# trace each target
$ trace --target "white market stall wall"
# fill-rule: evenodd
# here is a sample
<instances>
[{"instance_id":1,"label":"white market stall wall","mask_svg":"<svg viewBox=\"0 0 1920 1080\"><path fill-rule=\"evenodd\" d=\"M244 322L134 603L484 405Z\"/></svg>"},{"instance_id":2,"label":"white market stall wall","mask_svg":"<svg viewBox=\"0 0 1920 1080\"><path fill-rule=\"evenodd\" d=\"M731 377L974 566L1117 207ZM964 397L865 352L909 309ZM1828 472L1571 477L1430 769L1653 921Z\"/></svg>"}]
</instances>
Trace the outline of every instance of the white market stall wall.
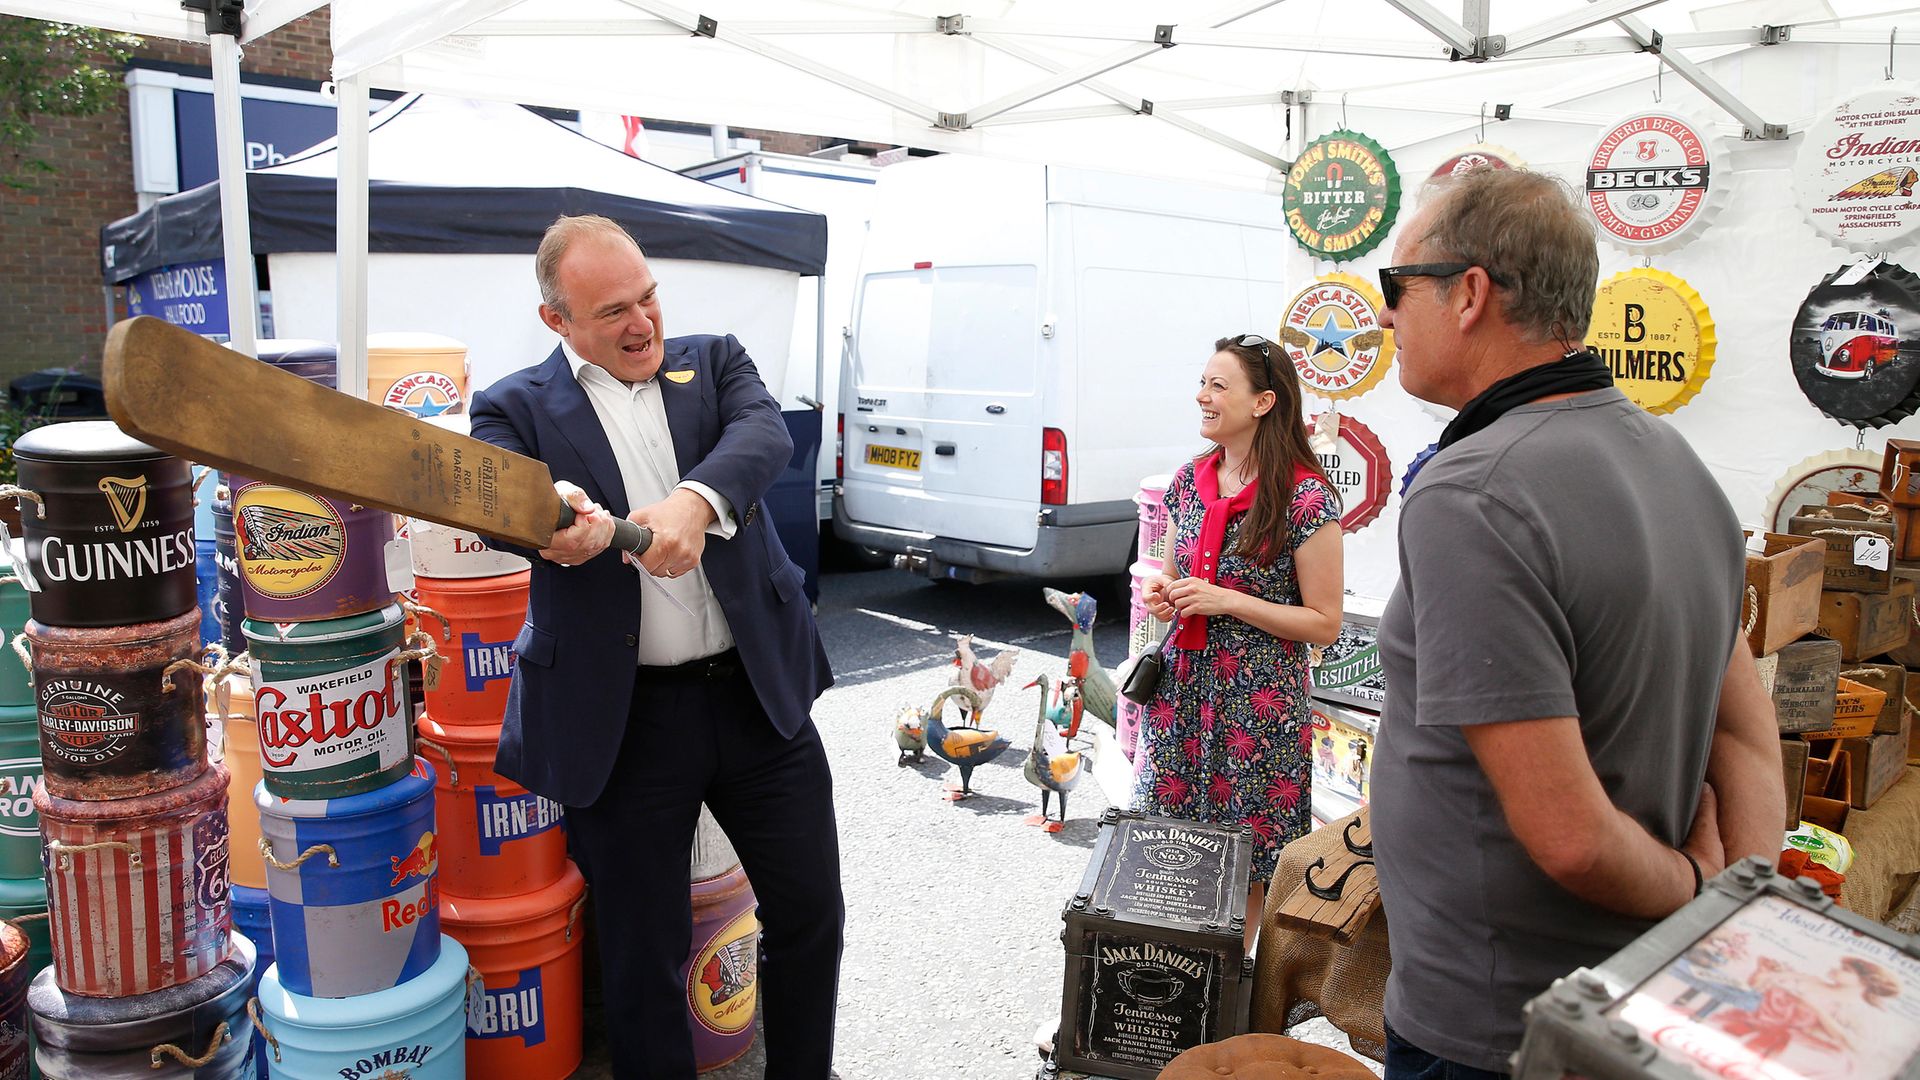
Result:
<instances>
[{"instance_id":1,"label":"white market stall wall","mask_svg":"<svg viewBox=\"0 0 1920 1080\"><path fill-rule=\"evenodd\" d=\"M531 255L374 254L369 256L369 332L422 331L448 335L469 345L470 389L482 389L510 372L544 361L560 340L538 320L539 295ZM730 264L666 259L649 261L661 290L664 329L668 336L733 333L755 359L765 383L774 388L783 385L799 280L792 272ZM276 335L331 341L336 334L335 256L329 252L269 255Z\"/></svg>"}]
</instances>

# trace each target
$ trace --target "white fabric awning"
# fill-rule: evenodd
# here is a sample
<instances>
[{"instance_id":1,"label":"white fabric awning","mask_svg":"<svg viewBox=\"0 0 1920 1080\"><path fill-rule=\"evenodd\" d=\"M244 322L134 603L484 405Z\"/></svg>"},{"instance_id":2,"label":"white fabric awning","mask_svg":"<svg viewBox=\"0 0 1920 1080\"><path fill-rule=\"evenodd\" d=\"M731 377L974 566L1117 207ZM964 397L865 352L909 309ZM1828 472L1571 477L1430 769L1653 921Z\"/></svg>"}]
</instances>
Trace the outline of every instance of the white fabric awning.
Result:
<instances>
[{"instance_id":1,"label":"white fabric awning","mask_svg":"<svg viewBox=\"0 0 1920 1080\"><path fill-rule=\"evenodd\" d=\"M147 36L205 43L208 39L203 13L183 9L178 0L0 0L0 13L69 24L83 25ZM240 40L243 45L323 6L326 0L247 0L244 7L243 30Z\"/></svg>"}]
</instances>

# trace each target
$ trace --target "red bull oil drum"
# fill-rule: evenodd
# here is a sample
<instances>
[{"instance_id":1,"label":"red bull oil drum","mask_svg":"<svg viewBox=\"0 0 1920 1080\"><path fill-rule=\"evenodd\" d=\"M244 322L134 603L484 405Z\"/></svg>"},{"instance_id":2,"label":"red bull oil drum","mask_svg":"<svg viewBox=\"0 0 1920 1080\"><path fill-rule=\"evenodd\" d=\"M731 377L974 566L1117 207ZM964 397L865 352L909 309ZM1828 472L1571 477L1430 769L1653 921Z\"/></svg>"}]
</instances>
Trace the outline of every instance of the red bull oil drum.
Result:
<instances>
[{"instance_id":1,"label":"red bull oil drum","mask_svg":"<svg viewBox=\"0 0 1920 1080\"><path fill-rule=\"evenodd\" d=\"M255 1068L247 1004L256 969L255 947L243 936L235 933L222 949L226 959L189 983L154 992L111 999L79 997L63 990L47 970L35 976L26 995L36 1046L36 1061L45 1080L253 1080Z\"/></svg>"},{"instance_id":2,"label":"red bull oil drum","mask_svg":"<svg viewBox=\"0 0 1920 1080\"><path fill-rule=\"evenodd\" d=\"M249 619L244 626L251 658L262 777L270 793L290 799L336 799L370 792L397 781L412 769L412 713L403 662L404 613L396 604L372 612L320 622L275 623Z\"/></svg>"},{"instance_id":3,"label":"red bull oil drum","mask_svg":"<svg viewBox=\"0 0 1920 1080\"><path fill-rule=\"evenodd\" d=\"M421 754L436 763L436 800L437 844L441 883L449 893L476 898L507 897L544 890L562 878L568 867L562 805L532 793L493 770L501 726L442 726L429 714L420 718Z\"/></svg>"},{"instance_id":4,"label":"red bull oil drum","mask_svg":"<svg viewBox=\"0 0 1920 1080\"><path fill-rule=\"evenodd\" d=\"M479 900L446 893L443 921L447 934L462 943L483 981L484 994L476 997L467 1030L468 1080L566 1080L582 1061L583 993L581 915L587 887L578 869L568 862L563 877L546 888L515 896Z\"/></svg>"},{"instance_id":5,"label":"red bull oil drum","mask_svg":"<svg viewBox=\"0 0 1920 1080\"><path fill-rule=\"evenodd\" d=\"M388 583L388 559L405 555L396 548L393 516L384 511L236 476L230 478L237 564L246 613L250 619L278 622L335 619L378 609L392 602L396 590Z\"/></svg>"},{"instance_id":6,"label":"red bull oil drum","mask_svg":"<svg viewBox=\"0 0 1920 1080\"><path fill-rule=\"evenodd\" d=\"M44 790L35 797L45 841L43 849L54 950L53 965L60 987L68 993L92 997L115 997L152 992L198 979L225 960L231 923L228 867L227 774L216 764L190 785L136 798L96 802L62 799Z\"/></svg>"},{"instance_id":7,"label":"red bull oil drum","mask_svg":"<svg viewBox=\"0 0 1920 1080\"><path fill-rule=\"evenodd\" d=\"M37 708L30 705L0 707L0 879L39 879L42 874L40 850L41 843L38 817L33 805L33 796L42 785L42 769Z\"/></svg>"},{"instance_id":8,"label":"red bull oil drum","mask_svg":"<svg viewBox=\"0 0 1920 1080\"><path fill-rule=\"evenodd\" d=\"M465 1030L469 1009L469 987L477 988L467 953L457 941L446 937L437 944L437 960L414 980L379 992L342 999L318 999L291 992L281 979L286 969L285 956L260 979L258 996L273 1080L465 1080L467 1067Z\"/></svg>"},{"instance_id":9,"label":"red bull oil drum","mask_svg":"<svg viewBox=\"0 0 1920 1080\"><path fill-rule=\"evenodd\" d=\"M0 924L0 1080L26 1080L31 1069L26 1002L26 993L34 971L29 967L30 943L24 931L9 924Z\"/></svg>"},{"instance_id":10,"label":"red bull oil drum","mask_svg":"<svg viewBox=\"0 0 1920 1080\"><path fill-rule=\"evenodd\" d=\"M417 758L412 772L397 782L373 792L330 800L285 800L270 794L264 783L254 793L270 853L267 876L279 981L289 992L310 997L335 998L376 993L416 978L436 963L440 941L440 902L433 794L435 770Z\"/></svg>"},{"instance_id":11,"label":"red bull oil drum","mask_svg":"<svg viewBox=\"0 0 1920 1080\"><path fill-rule=\"evenodd\" d=\"M102 627L169 620L198 606L190 472L187 463L127 436L109 421L81 421L47 425L22 434L13 444L20 486L37 493L40 503L21 499L26 558L13 568L29 592L32 616L47 626Z\"/></svg>"},{"instance_id":12,"label":"red bull oil drum","mask_svg":"<svg viewBox=\"0 0 1920 1080\"><path fill-rule=\"evenodd\" d=\"M417 578L419 602L447 618L445 632L431 619L425 627L443 658L442 673L437 688L425 691L426 712L445 725L500 725L504 715L515 655L511 647L526 617L530 570L496 577L456 579Z\"/></svg>"},{"instance_id":13,"label":"red bull oil drum","mask_svg":"<svg viewBox=\"0 0 1920 1080\"><path fill-rule=\"evenodd\" d=\"M167 673L172 664L202 655L197 608L166 621L111 627L58 627L31 620L24 631L33 661L45 782L50 793L65 799L117 801L187 784L206 769L203 681L189 668Z\"/></svg>"}]
</instances>

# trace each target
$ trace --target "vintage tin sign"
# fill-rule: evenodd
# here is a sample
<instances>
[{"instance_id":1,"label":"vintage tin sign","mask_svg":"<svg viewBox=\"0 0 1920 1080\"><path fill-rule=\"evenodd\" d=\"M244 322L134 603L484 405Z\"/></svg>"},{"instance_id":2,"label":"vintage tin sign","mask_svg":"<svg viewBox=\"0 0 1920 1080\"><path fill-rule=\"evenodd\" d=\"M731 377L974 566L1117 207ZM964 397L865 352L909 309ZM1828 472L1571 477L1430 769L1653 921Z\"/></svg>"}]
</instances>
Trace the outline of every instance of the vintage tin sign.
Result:
<instances>
[{"instance_id":1,"label":"vintage tin sign","mask_svg":"<svg viewBox=\"0 0 1920 1080\"><path fill-rule=\"evenodd\" d=\"M1711 371L1716 343L1713 321L1701 296L1683 280L1659 269L1635 268L1616 274L1599 285L1585 343L1612 369L1615 385L1636 404L1654 414L1671 413L1692 399L1702 388Z\"/></svg>"},{"instance_id":2,"label":"vintage tin sign","mask_svg":"<svg viewBox=\"0 0 1920 1080\"><path fill-rule=\"evenodd\" d=\"M1721 207L1725 183L1717 179L1724 158L1708 126L1695 119L1668 111L1650 110L1629 116L1607 126L1588 157L1585 184L1588 205L1595 217L1602 237L1631 252L1646 254L1673 249L1691 241L1709 224Z\"/></svg>"},{"instance_id":3,"label":"vintage tin sign","mask_svg":"<svg viewBox=\"0 0 1920 1080\"><path fill-rule=\"evenodd\" d=\"M1828 494L1837 491L1874 490L1877 486L1883 458L1881 454L1860 449L1829 451L1810 456L1788 469L1774 487L1767 500L1766 520L1772 533L1787 533L1790 519L1804 506L1828 504Z\"/></svg>"},{"instance_id":4,"label":"vintage tin sign","mask_svg":"<svg viewBox=\"0 0 1920 1080\"><path fill-rule=\"evenodd\" d=\"M225 959L197 978L166 990L110 999L76 996L57 986L52 969L41 971L33 980L27 995L40 1073L48 1080L250 1080L257 1075L253 1043L248 1037L247 1003L259 966L253 944L236 932L222 948ZM207 1063L195 1067L182 1062L204 1057Z\"/></svg>"},{"instance_id":5,"label":"vintage tin sign","mask_svg":"<svg viewBox=\"0 0 1920 1080\"><path fill-rule=\"evenodd\" d=\"M1337 416L1338 432L1331 450L1317 450L1319 463L1340 496L1343 510L1340 525L1344 532L1351 533L1373 522L1386 507L1391 491L1393 468L1381 440L1364 424L1349 416ZM1317 426L1324 418L1324 414L1312 421Z\"/></svg>"},{"instance_id":6,"label":"vintage tin sign","mask_svg":"<svg viewBox=\"0 0 1920 1080\"><path fill-rule=\"evenodd\" d=\"M1831 241L1858 252L1887 252L1909 241L1920 226L1920 198L1914 189L1920 184L1920 96L1910 83L1881 83L1859 91L1810 123L1792 171L1796 198L1815 230Z\"/></svg>"},{"instance_id":7,"label":"vintage tin sign","mask_svg":"<svg viewBox=\"0 0 1920 1080\"><path fill-rule=\"evenodd\" d=\"M1459 175L1477 168L1508 169L1519 169L1525 167L1522 159L1513 150L1482 142L1465 148L1440 163L1429 176L1435 179Z\"/></svg>"},{"instance_id":8,"label":"vintage tin sign","mask_svg":"<svg viewBox=\"0 0 1920 1080\"><path fill-rule=\"evenodd\" d=\"M368 336L368 400L402 409L424 418L464 412L469 373L467 346L453 338L424 332L388 332Z\"/></svg>"},{"instance_id":9,"label":"vintage tin sign","mask_svg":"<svg viewBox=\"0 0 1920 1080\"><path fill-rule=\"evenodd\" d=\"M1086 1048L1080 1056L1102 1063L1157 1070L1185 1049L1211 1041L1221 1025L1218 988L1229 960L1221 950L1193 948L1147 939L1131 933L1093 933L1088 940L1091 953L1080 974L1085 983L1082 1000L1084 1015L1077 1031Z\"/></svg>"},{"instance_id":10,"label":"vintage tin sign","mask_svg":"<svg viewBox=\"0 0 1920 1080\"><path fill-rule=\"evenodd\" d=\"M287 970L283 960L261 977L258 992L262 1025L280 1048L271 1075L288 1080L467 1080L466 1029L469 1013L469 955L457 940L443 937L437 945L437 960L409 982L378 992L337 1000L310 997L291 990L283 981Z\"/></svg>"},{"instance_id":11,"label":"vintage tin sign","mask_svg":"<svg viewBox=\"0 0 1920 1080\"><path fill-rule=\"evenodd\" d=\"M336 798L376 790L404 776L412 767L411 703L401 662L404 614L397 604L382 610L328 621L284 624L247 620L245 630L251 654L262 773L268 791L287 798Z\"/></svg>"},{"instance_id":12,"label":"vintage tin sign","mask_svg":"<svg viewBox=\"0 0 1920 1080\"><path fill-rule=\"evenodd\" d=\"M1790 355L1793 373L1802 392L1823 414L1857 428L1884 427L1913 414L1920 400L1920 279L1902 266L1871 257L1838 268L1813 288L1800 306L1791 330Z\"/></svg>"},{"instance_id":13,"label":"vintage tin sign","mask_svg":"<svg viewBox=\"0 0 1920 1080\"><path fill-rule=\"evenodd\" d=\"M392 602L395 591L388 576L387 551L394 538L394 518L385 511L236 477L233 481L233 511L238 569L248 617L274 621L331 620L372 610Z\"/></svg>"},{"instance_id":14,"label":"vintage tin sign","mask_svg":"<svg viewBox=\"0 0 1920 1080\"><path fill-rule=\"evenodd\" d=\"M1401 190L1399 174L1386 150L1371 138L1353 131L1339 129L1308 144L1287 172L1282 201L1287 224L1298 242L1315 255L1338 262L1356 259L1382 241L1398 212Z\"/></svg>"},{"instance_id":15,"label":"vintage tin sign","mask_svg":"<svg viewBox=\"0 0 1920 1080\"><path fill-rule=\"evenodd\" d=\"M1384 610L1384 601L1348 594L1341 630L1335 642L1321 649L1319 662L1313 671L1313 697L1377 711L1385 698L1385 676L1377 641L1379 620Z\"/></svg>"},{"instance_id":16,"label":"vintage tin sign","mask_svg":"<svg viewBox=\"0 0 1920 1080\"><path fill-rule=\"evenodd\" d=\"M1322 276L1293 297L1289 303L1277 336L1283 352L1292 362L1306 391L1335 400L1356 399L1380 383L1394 356L1392 333L1379 325L1382 302L1377 291L1360 278L1345 273Z\"/></svg>"}]
</instances>

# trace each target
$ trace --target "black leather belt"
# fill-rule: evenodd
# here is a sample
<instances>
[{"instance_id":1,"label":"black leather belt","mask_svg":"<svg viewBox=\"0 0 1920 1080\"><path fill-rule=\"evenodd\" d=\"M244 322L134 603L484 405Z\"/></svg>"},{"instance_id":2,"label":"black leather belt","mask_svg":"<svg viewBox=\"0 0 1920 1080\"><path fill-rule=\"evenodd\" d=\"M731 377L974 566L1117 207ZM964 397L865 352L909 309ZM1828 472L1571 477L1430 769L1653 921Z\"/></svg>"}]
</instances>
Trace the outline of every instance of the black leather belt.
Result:
<instances>
[{"instance_id":1,"label":"black leather belt","mask_svg":"<svg viewBox=\"0 0 1920 1080\"><path fill-rule=\"evenodd\" d=\"M669 666L637 665L637 678L648 681L690 681L732 679L737 678L745 672L736 648L730 648L721 653Z\"/></svg>"}]
</instances>

